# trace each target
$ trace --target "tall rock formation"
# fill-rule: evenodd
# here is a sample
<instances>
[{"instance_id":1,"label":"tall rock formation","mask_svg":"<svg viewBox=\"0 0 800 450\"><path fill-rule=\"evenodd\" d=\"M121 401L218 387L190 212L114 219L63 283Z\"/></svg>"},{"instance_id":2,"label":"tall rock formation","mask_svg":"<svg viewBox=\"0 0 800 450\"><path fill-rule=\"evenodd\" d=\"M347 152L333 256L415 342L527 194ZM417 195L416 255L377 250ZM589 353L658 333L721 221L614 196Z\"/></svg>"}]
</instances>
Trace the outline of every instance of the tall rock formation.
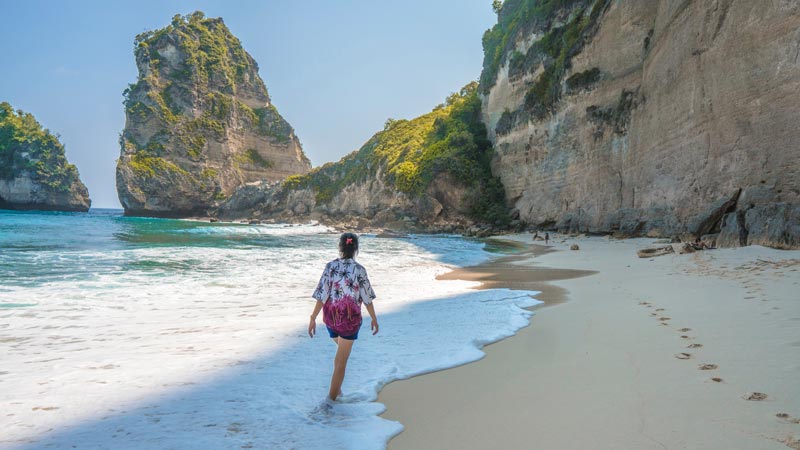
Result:
<instances>
[{"instance_id":1,"label":"tall rock formation","mask_svg":"<svg viewBox=\"0 0 800 450\"><path fill-rule=\"evenodd\" d=\"M120 138L121 152L117 167L117 191L126 214L171 217L202 215L223 201L239 187L252 182L280 180L289 176L309 172L310 165L292 128L281 116L271 102L265 86L258 74L258 66L220 19L206 18L200 11L186 16L176 15L168 27L136 36L135 55L139 74L138 81L125 90L126 125Z\"/></svg>"},{"instance_id":2,"label":"tall rock formation","mask_svg":"<svg viewBox=\"0 0 800 450\"><path fill-rule=\"evenodd\" d=\"M59 139L41 126L32 115L19 110L15 111L9 103L3 101L0 105L0 209L21 209L71 211L87 211L91 204L88 191L81 181L76 167L66 160L64 147Z\"/></svg>"},{"instance_id":3,"label":"tall rock formation","mask_svg":"<svg viewBox=\"0 0 800 450\"><path fill-rule=\"evenodd\" d=\"M508 225L508 218L500 180L492 176L490 164L493 152L480 116L481 103L477 93L477 83L472 82L430 112L410 120L387 120L384 130L377 133L358 150L335 162L313 169L309 174L289 177L285 182L241 187L216 212L223 218L263 218L287 221L317 219L328 222L407 229L438 230L463 230L475 224Z\"/></svg>"},{"instance_id":4,"label":"tall rock formation","mask_svg":"<svg viewBox=\"0 0 800 450\"><path fill-rule=\"evenodd\" d=\"M505 186L508 201L522 220L531 225L564 230L659 236L696 236L718 232L721 245L761 244L785 248L800 247L800 91L800 2L789 0L732 1L611 0L506 0L499 13L498 24L484 35L485 62L481 80L483 117L496 150L493 168Z\"/></svg>"}]
</instances>

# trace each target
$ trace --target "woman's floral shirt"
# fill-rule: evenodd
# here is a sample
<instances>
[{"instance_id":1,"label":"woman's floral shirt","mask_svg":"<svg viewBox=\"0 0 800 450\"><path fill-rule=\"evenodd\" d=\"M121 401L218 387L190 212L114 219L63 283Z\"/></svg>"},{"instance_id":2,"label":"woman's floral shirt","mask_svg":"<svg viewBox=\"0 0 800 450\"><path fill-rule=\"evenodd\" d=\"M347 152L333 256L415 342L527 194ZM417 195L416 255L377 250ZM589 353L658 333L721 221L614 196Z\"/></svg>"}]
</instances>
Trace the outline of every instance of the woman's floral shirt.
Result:
<instances>
[{"instance_id":1,"label":"woman's floral shirt","mask_svg":"<svg viewBox=\"0 0 800 450\"><path fill-rule=\"evenodd\" d=\"M316 289L312 295L312 297L324 303L330 300L336 302L345 299L354 300L360 303L370 304L376 296L367 275L366 269L352 258L337 258L327 264Z\"/></svg>"}]
</instances>

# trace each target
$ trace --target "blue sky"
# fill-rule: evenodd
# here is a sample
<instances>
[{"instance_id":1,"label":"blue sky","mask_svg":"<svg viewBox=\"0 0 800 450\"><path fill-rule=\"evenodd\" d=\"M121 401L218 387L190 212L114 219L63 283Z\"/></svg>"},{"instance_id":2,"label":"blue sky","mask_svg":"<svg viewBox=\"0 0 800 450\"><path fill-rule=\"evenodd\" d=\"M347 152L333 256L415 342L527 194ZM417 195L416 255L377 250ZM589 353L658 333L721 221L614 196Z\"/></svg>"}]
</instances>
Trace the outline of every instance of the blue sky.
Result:
<instances>
[{"instance_id":1,"label":"blue sky","mask_svg":"<svg viewBox=\"0 0 800 450\"><path fill-rule=\"evenodd\" d=\"M115 189L115 161L119 154L118 137L124 125L122 90L137 77L132 51L135 34L167 25L174 14L201 10L211 17L221 17L257 62L274 104L293 126L314 166L338 159L358 147L383 126L387 118L410 118L428 111L466 83L479 77L482 61L481 36L496 20L490 0L382 1L318 0L210 1L152 0L122 1L3 1L0 5L0 53L3 62L0 77L0 100L34 114L44 126L61 135L69 160L77 165L96 207L119 207Z\"/></svg>"}]
</instances>

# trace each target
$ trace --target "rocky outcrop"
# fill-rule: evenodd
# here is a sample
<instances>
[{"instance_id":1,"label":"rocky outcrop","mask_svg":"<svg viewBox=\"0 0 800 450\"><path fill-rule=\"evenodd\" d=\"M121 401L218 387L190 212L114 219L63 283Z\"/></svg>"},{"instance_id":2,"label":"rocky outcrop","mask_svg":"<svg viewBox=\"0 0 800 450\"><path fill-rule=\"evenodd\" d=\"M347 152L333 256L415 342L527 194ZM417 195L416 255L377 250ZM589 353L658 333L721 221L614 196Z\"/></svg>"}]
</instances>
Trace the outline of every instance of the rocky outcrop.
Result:
<instances>
[{"instance_id":1,"label":"rocky outcrop","mask_svg":"<svg viewBox=\"0 0 800 450\"><path fill-rule=\"evenodd\" d=\"M333 163L326 164L303 176L293 176L280 183L259 183L240 188L214 212L223 219L248 218L294 221L313 219L328 223L362 227L382 227L403 230L447 231L466 230L477 224L508 226L508 217L499 180L492 176L490 166L492 151L484 126L480 121L480 101L477 95L477 83L472 83L453 95L431 112L410 120L388 120L383 131L377 133L358 150Z\"/></svg>"},{"instance_id":2,"label":"rocky outcrop","mask_svg":"<svg viewBox=\"0 0 800 450\"><path fill-rule=\"evenodd\" d=\"M484 36L485 60L481 82L483 117L496 151L492 170L502 179L508 201L525 223L538 227L573 231L690 238L718 233L718 246L758 244L784 248L800 247L800 132L796 125L800 118L800 3L792 1L674 1L664 0L533 2L526 0L505 0L496 26Z\"/></svg>"},{"instance_id":3,"label":"rocky outcrop","mask_svg":"<svg viewBox=\"0 0 800 450\"><path fill-rule=\"evenodd\" d=\"M350 184L327 200L321 198L313 186L300 186L280 182L252 184L239 189L213 213L217 217L229 220L245 218L289 223L314 220L327 224L357 228L384 228L409 231L464 231L475 225L475 221L463 206L461 199L467 196L463 185L443 174L430 188L420 195L410 195L388 185L382 173L378 173L368 179ZM458 198L455 202L449 203L450 198Z\"/></svg>"},{"instance_id":4,"label":"rocky outcrop","mask_svg":"<svg viewBox=\"0 0 800 450\"><path fill-rule=\"evenodd\" d=\"M248 183L279 180L289 176L309 172L310 165L292 128L281 116L271 102L265 86L258 74L258 66L220 19L205 18L202 13L196 12L186 17L176 16L168 27L136 36L135 55L139 73L138 81L125 90L126 124L120 138L121 152L117 167L117 191L126 214L171 217L203 215L224 201L238 188Z\"/></svg>"},{"instance_id":5,"label":"rocky outcrop","mask_svg":"<svg viewBox=\"0 0 800 450\"><path fill-rule=\"evenodd\" d=\"M87 211L91 203L88 191L81 181L76 167L67 161L63 144L48 130L43 128L32 115L19 110L15 111L9 103L3 101L0 105L0 209L21 209L71 211Z\"/></svg>"}]
</instances>

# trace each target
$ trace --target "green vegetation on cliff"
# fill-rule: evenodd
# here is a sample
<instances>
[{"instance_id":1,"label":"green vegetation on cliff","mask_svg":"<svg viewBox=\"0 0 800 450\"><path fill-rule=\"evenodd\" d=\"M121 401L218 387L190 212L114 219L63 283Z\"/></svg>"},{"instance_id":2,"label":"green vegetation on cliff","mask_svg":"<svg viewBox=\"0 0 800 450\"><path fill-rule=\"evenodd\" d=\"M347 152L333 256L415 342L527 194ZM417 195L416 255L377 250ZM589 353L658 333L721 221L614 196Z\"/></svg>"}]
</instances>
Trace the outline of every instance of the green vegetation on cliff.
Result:
<instances>
[{"instance_id":1,"label":"green vegetation on cliff","mask_svg":"<svg viewBox=\"0 0 800 450\"><path fill-rule=\"evenodd\" d=\"M588 5L582 8L570 18L565 25L552 28L538 41L530 48L526 57L540 59L542 54L546 55L544 71L529 89L525 97L525 109L535 117L540 118L551 112L556 104L560 99L562 91L561 81L569 68L571 58L582 50L587 32L594 30L593 26L605 8L608 4L608 0L596 0L590 12L587 15ZM587 74L588 79L580 78L582 82L599 79L599 72L595 74Z\"/></svg>"},{"instance_id":2,"label":"green vegetation on cliff","mask_svg":"<svg viewBox=\"0 0 800 450\"><path fill-rule=\"evenodd\" d=\"M567 92L573 92L590 87L602 78L599 69L592 69L573 75L563 83L565 77L571 66L571 59L582 51L585 44L596 31L600 16L610 4L610 0L508 0L499 7L498 24L484 34L484 65L481 77L481 90L486 93L494 86L500 67L508 59L508 75L510 79L541 70L526 92L523 105L519 110L505 112L494 130L500 134L508 133L518 113L527 118L532 117L541 119L554 111L562 95L565 84ZM538 39L523 53L517 50L517 41L535 33Z\"/></svg>"},{"instance_id":3,"label":"green vegetation on cliff","mask_svg":"<svg viewBox=\"0 0 800 450\"><path fill-rule=\"evenodd\" d=\"M551 19L555 12L572 7L577 4L585 4L588 0L506 0L501 5L493 4L494 9L498 12L498 23L484 33L483 39L484 59L484 65L480 80L481 89L486 93L493 86L504 56L510 54L515 45L515 40L521 30L544 25Z\"/></svg>"},{"instance_id":4,"label":"green vegetation on cliff","mask_svg":"<svg viewBox=\"0 0 800 450\"><path fill-rule=\"evenodd\" d=\"M268 91L257 74L256 64L220 18L208 18L198 11L185 16L176 15L167 27L139 34L135 39L134 50L140 71L139 80L124 91L126 113L130 121L141 126L155 126L153 120L168 134L160 137L162 143L169 141L171 136L175 136L179 147L193 162L202 160L208 140L223 141L228 127L243 126L282 145L290 142L293 135L292 128L268 101ZM247 97L261 97L267 106L253 109L233 96L244 88L248 89Z\"/></svg>"},{"instance_id":5,"label":"green vegetation on cliff","mask_svg":"<svg viewBox=\"0 0 800 450\"><path fill-rule=\"evenodd\" d=\"M423 194L439 174L449 174L452 179L468 189L468 198L464 199L474 219L495 223L507 223L508 219L503 188L499 180L492 175L490 166L493 151L480 118L481 103L477 93L478 84L473 82L451 95L431 112L410 120L387 120L384 130L377 133L358 150L333 163L329 163L313 170L308 174L289 177L283 184L287 189L311 187L315 192L318 202L325 203L348 185L366 181L381 172L387 184L414 197Z\"/></svg>"},{"instance_id":6,"label":"green vegetation on cliff","mask_svg":"<svg viewBox=\"0 0 800 450\"><path fill-rule=\"evenodd\" d=\"M79 178L76 166L67 162L63 145L59 141L48 129L44 129L32 114L19 110L15 111L9 103L3 101L0 105L0 179L11 179L26 172L32 174L35 181L57 192L67 192Z\"/></svg>"},{"instance_id":7,"label":"green vegetation on cliff","mask_svg":"<svg viewBox=\"0 0 800 450\"><path fill-rule=\"evenodd\" d=\"M235 160L237 163L244 164L248 164L263 168L268 168L273 167L273 163L262 156L257 150L253 149L248 149L243 153L235 156Z\"/></svg>"},{"instance_id":8,"label":"green vegetation on cliff","mask_svg":"<svg viewBox=\"0 0 800 450\"><path fill-rule=\"evenodd\" d=\"M230 32L221 19L206 18L202 12L198 11L185 16L175 15L170 25L164 28L139 34L135 41L136 58L149 58L151 69L156 71L162 67L164 56L157 51L159 40L166 36L176 40L185 58L185 67L174 74L175 78L187 81L193 78L201 84L217 83L222 84L228 93L235 93L237 83L243 81L244 74L250 67L252 63L243 49L240 41Z\"/></svg>"}]
</instances>

